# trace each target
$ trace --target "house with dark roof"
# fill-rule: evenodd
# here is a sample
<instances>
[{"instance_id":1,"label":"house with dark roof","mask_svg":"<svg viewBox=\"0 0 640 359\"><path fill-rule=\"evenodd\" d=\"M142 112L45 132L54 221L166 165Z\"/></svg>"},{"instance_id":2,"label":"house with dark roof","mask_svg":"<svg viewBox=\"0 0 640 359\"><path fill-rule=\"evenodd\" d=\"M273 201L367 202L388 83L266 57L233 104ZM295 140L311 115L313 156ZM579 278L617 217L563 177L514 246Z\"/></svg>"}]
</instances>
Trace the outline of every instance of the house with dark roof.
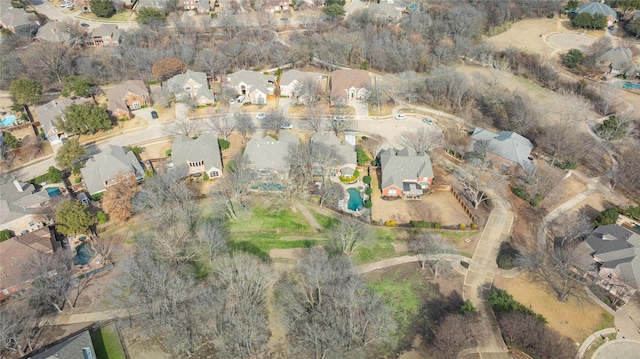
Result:
<instances>
[{"instance_id":1,"label":"house with dark roof","mask_svg":"<svg viewBox=\"0 0 640 359\"><path fill-rule=\"evenodd\" d=\"M174 94L176 101L183 101L189 99L195 100L198 105L204 105L211 104L216 100L213 92L209 87L209 83L205 73L188 70L186 73L176 75L167 81L167 86Z\"/></svg>"},{"instance_id":2,"label":"house with dark roof","mask_svg":"<svg viewBox=\"0 0 640 359\"><path fill-rule=\"evenodd\" d=\"M47 254L52 253L60 247L60 243L55 240L50 228L46 227L14 237L0 243L0 301L19 291L24 289L28 282L22 275L21 269L23 264L29 262L30 258L41 253Z\"/></svg>"},{"instance_id":3,"label":"house with dark roof","mask_svg":"<svg viewBox=\"0 0 640 359\"><path fill-rule=\"evenodd\" d=\"M342 141L332 132L316 132L310 139L312 155L315 149L322 151L324 156L331 155L331 159L327 161L327 158L323 158L323 163L316 161L313 166L314 174L323 176L327 174L330 176L335 176L339 175L345 177L349 177L353 176L357 163L357 156L354 145L346 141Z\"/></svg>"},{"instance_id":4,"label":"house with dark roof","mask_svg":"<svg viewBox=\"0 0 640 359\"><path fill-rule=\"evenodd\" d=\"M418 154L410 148L406 147L400 150L392 148L387 150L380 151L381 177L381 185L382 197L399 197L407 199L420 199L422 195L430 186L433 181L434 175L430 157L425 153Z\"/></svg>"},{"instance_id":5,"label":"house with dark roof","mask_svg":"<svg viewBox=\"0 0 640 359\"><path fill-rule=\"evenodd\" d=\"M124 29L119 29L117 25L113 24L103 24L94 30L87 38L86 45L95 47L114 46L119 46L121 42L121 38L124 32Z\"/></svg>"},{"instance_id":6,"label":"house with dark roof","mask_svg":"<svg viewBox=\"0 0 640 359\"><path fill-rule=\"evenodd\" d=\"M47 139L52 146L57 145L62 143L62 139L66 137L66 134L58 128L59 121L64 121L64 112L66 108L73 103L80 104L84 103L84 99L79 99L74 101L69 99L63 99L61 100L54 100L48 103L35 108L36 117L40 124Z\"/></svg>"},{"instance_id":7,"label":"house with dark roof","mask_svg":"<svg viewBox=\"0 0 640 359\"><path fill-rule=\"evenodd\" d=\"M189 175L199 173L206 173L209 178L216 178L221 177L223 168L220 150L217 137L209 133L204 133L195 139L183 135L177 136L172 145L171 159L174 166L187 166Z\"/></svg>"},{"instance_id":8,"label":"house with dark roof","mask_svg":"<svg viewBox=\"0 0 640 359\"><path fill-rule=\"evenodd\" d=\"M0 185L0 230L7 229L18 235L24 233L36 230L43 226L43 222L42 212L48 205L50 197L46 191L38 191L33 184L21 182L17 180Z\"/></svg>"},{"instance_id":9,"label":"house with dark roof","mask_svg":"<svg viewBox=\"0 0 640 359\"><path fill-rule=\"evenodd\" d=\"M602 14L606 16L608 25L609 26L618 21L618 17L616 11L607 5L603 3L599 2L592 2L590 3L581 5L578 9L577 13L588 13L592 15L598 14Z\"/></svg>"},{"instance_id":10,"label":"house with dark roof","mask_svg":"<svg viewBox=\"0 0 640 359\"><path fill-rule=\"evenodd\" d=\"M138 182L144 179L144 172L141 165L136 156L132 151L125 151L123 147L109 145L107 149L98 153L90 158L81 169L82 178L90 195L103 192L109 187L118 183L118 180L121 175L128 176L134 176Z\"/></svg>"},{"instance_id":11,"label":"house with dark roof","mask_svg":"<svg viewBox=\"0 0 640 359\"><path fill-rule=\"evenodd\" d=\"M640 235L621 226L611 224L598 227L578 246L579 252L590 255L592 267L585 269L594 271L600 280L600 285L617 295L623 294L622 296L633 294L640 288Z\"/></svg>"},{"instance_id":12,"label":"house with dark roof","mask_svg":"<svg viewBox=\"0 0 640 359\"><path fill-rule=\"evenodd\" d=\"M262 138L254 137L247 142L244 153L245 158L251 168L255 171L258 178L262 180L274 180L285 179L289 176L290 166L289 153L291 147L299 145L299 137L289 132L285 132L280 134L277 140L270 136L265 136Z\"/></svg>"},{"instance_id":13,"label":"house with dark roof","mask_svg":"<svg viewBox=\"0 0 640 359\"><path fill-rule=\"evenodd\" d=\"M75 333L67 337L57 341L41 349L37 350L33 353L29 354L30 359L83 359L98 359L90 334L88 330L85 330L79 333Z\"/></svg>"},{"instance_id":14,"label":"house with dark roof","mask_svg":"<svg viewBox=\"0 0 640 359\"><path fill-rule=\"evenodd\" d=\"M358 69L349 69L345 70L337 70L332 72L331 77L331 103L335 105L340 104L345 105L350 100L360 100L365 99L369 96L372 87L371 80L367 71Z\"/></svg>"},{"instance_id":15,"label":"house with dark roof","mask_svg":"<svg viewBox=\"0 0 640 359\"><path fill-rule=\"evenodd\" d=\"M614 76L620 75L621 74L627 77L637 76L639 72L639 67L633 60L633 54L630 48L612 48L599 55L597 59L599 66L603 73Z\"/></svg>"},{"instance_id":16,"label":"house with dark roof","mask_svg":"<svg viewBox=\"0 0 640 359\"><path fill-rule=\"evenodd\" d=\"M501 131L497 133L481 128L476 128L471 136L472 140L472 152L467 156L473 162L474 151L476 155L481 153L481 157L486 156L484 159L501 166L505 172L510 172L515 171L518 166L528 172L534 170L534 164L530 156L533 145L528 139L512 131Z\"/></svg>"},{"instance_id":17,"label":"house with dark roof","mask_svg":"<svg viewBox=\"0 0 640 359\"><path fill-rule=\"evenodd\" d=\"M266 75L262 73L248 70L240 70L227 76L225 85L236 91L236 95L242 95L246 96L246 99L253 104L266 104L268 95L274 94L275 84L275 77L271 75Z\"/></svg>"},{"instance_id":18,"label":"house with dark roof","mask_svg":"<svg viewBox=\"0 0 640 359\"><path fill-rule=\"evenodd\" d=\"M139 109L150 104L151 100L150 99L149 92L143 81L139 80L129 80L122 84L117 85L113 87L106 92L107 99L109 100L108 110L114 117L119 118L128 117L132 119L133 115L132 111Z\"/></svg>"}]
</instances>

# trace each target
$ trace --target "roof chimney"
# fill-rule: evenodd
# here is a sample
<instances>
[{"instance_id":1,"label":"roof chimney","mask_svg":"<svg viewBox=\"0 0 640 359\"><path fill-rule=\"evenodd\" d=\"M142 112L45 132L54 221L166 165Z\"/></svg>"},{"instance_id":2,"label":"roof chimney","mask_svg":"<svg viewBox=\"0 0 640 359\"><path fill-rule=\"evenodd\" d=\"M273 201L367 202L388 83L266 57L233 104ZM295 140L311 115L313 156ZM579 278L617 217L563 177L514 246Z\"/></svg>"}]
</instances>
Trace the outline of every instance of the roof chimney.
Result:
<instances>
[{"instance_id":1,"label":"roof chimney","mask_svg":"<svg viewBox=\"0 0 640 359\"><path fill-rule=\"evenodd\" d=\"M16 188L19 192L23 192L24 191L21 185L18 180L13 180L13 182Z\"/></svg>"}]
</instances>

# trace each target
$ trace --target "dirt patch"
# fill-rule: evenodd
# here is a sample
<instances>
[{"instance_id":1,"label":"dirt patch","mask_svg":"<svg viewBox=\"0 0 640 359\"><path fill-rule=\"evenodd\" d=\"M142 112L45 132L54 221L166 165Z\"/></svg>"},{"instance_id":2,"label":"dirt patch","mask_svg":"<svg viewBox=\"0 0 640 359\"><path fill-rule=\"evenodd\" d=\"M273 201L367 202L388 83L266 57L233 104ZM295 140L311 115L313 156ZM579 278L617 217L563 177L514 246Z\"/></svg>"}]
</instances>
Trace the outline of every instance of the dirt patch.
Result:
<instances>
[{"instance_id":1,"label":"dirt patch","mask_svg":"<svg viewBox=\"0 0 640 359\"><path fill-rule=\"evenodd\" d=\"M547 213L569 200L578 194L584 192L587 188L586 184L582 180L576 176L569 176L557 185L547 194L545 198L540 204L541 208Z\"/></svg>"},{"instance_id":2,"label":"dirt patch","mask_svg":"<svg viewBox=\"0 0 640 359\"><path fill-rule=\"evenodd\" d=\"M558 34L553 34L547 37L547 42L553 47L559 50L568 50L574 48L579 49L584 52L588 51L589 47L598 39L588 35L584 33L560 33Z\"/></svg>"},{"instance_id":3,"label":"dirt patch","mask_svg":"<svg viewBox=\"0 0 640 359\"><path fill-rule=\"evenodd\" d=\"M141 160L158 159L166 158L167 156L166 154L167 150L171 150L172 146L172 140L167 140L162 142L152 144L147 146L143 146L143 150L141 151L140 156Z\"/></svg>"},{"instance_id":4,"label":"dirt patch","mask_svg":"<svg viewBox=\"0 0 640 359\"><path fill-rule=\"evenodd\" d=\"M526 275L522 275L516 278L510 279L496 276L494 283L496 287L507 291L517 300L534 311L543 315L547 320L549 326L576 342L582 342L587 336L596 331L611 326L614 318L587 295L586 289L581 294L585 299L578 300L572 296L567 302L559 302L553 294L549 293L543 285L529 281Z\"/></svg>"},{"instance_id":5,"label":"dirt patch","mask_svg":"<svg viewBox=\"0 0 640 359\"><path fill-rule=\"evenodd\" d=\"M574 212L578 211L586 214L590 221L594 221L598 214L608 208L614 207L614 203L611 202L603 196L599 194L592 194L587 196L584 200L580 202L570 210L567 212Z\"/></svg>"},{"instance_id":6,"label":"dirt patch","mask_svg":"<svg viewBox=\"0 0 640 359\"><path fill-rule=\"evenodd\" d=\"M300 257L301 250L298 248L295 248L291 249L271 249L269 252L269 256L272 258L290 259L295 260Z\"/></svg>"},{"instance_id":7,"label":"dirt patch","mask_svg":"<svg viewBox=\"0 0 640 359\"><path fill-rule=\"evenodd\" d=\"M405 200L401 199L393 200L384 200L377 196L373 196L372 219L379 221L395 221L399 224L406 224L413 220L421 221L438 222L445 226L455 226L461 223L469 224L470 220L452 194L448 191L435 191L423 196L421 200Z\"/></svg>"},{"instance_id":8,"label":"dirt patch","mask_svg":"<svg viewBox=\"0 0 640 359\"><path fill-rule=\"evenodd\" d=\"M127 349L130 354L131 358L142 359L169 359L173 357L157 346L149 342L145 341L131 341L133 342L126 343Z\"/></svg>"},{"instance_id":9,"label":"dirt patch","mask_svg":"<svg viewBox=\"0 0 640 359\"><path fill-rule=\"evenodd\" d=\"M506 31L500 34L488 38L487 42L496 48L501 50L514 46L531 53L535 53L547 56L554 50L543 41L543 36L552 32L559 32L564 30L560 19L555 19L541 18L539 19L527 19L516 22Z\"/></svg>"}]
</instances>

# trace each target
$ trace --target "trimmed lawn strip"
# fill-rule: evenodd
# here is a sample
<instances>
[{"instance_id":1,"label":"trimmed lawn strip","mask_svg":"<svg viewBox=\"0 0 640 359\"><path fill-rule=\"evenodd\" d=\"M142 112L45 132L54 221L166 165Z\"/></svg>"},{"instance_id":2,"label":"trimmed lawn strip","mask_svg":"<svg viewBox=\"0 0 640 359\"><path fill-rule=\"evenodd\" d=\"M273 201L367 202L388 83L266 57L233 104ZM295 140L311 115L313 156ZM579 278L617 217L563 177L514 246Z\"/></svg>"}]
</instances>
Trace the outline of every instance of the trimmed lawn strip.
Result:
<instances>
[{"instance_id":1,"label":"trimmed lawn strip","mask_svg":"<svg viewBox=\"0 0 640 359\"><path fill-rule=\"evenodd\" d=\"M395 237L395 232L389 228L374 228L374 231L376 238L374 242L358 248L353 258L356 265L379 261L381 260L400 256L406 254L396 252L392 244Z\"/></svg>"},{"instance_id":2,"label":"trimmed lawn strip","mask_svg":"<svg viewBox=\"0 0 640 359\"><path fill-rule=\"evenodd\" d=\"M320 226L325 230L330 228L336 224L340 222L340 220L339 219L328 216L323 215L311 209L310 210L310 211Z\"/></svg>"},{"instance_id":3,"label":"trimmed lawn strip","mask_svg":"<svg viewBox=\"0 0 640 359\"><path fill-rule=\"evenodd\" d=\"M588 347L583 356L583 358L591 358L598 348L604 344L605 344L605 340L601 337L593 341L589 347ZM611 333L613 334L608 334L604 336L610 340L615 340L616 338L616 333Z\"/></svg>"},{"instance_id":4,"label":"trimmed lawn strip","mask_svg":"<svg viewBox=\"0 0 640 359\"><path fill-rule=\"evenodd\" d=\"M277 212L270 212L266 209L260 208L254 208L248 215L244 215L237 220L229 222L229 228L232 232L245 231L259 231L271 229L275 229L282 230L286 229L293 230L310 230L309 226L306 222L303 216L299 213L294 213L290 210L284 210Z\"/></svg>"},{"instance_id":5,"label":"trimmed lawn strip","mask_svg":"<svg viewBox=\"0 0 640 359\"><path fill-rule=\"evenodd\" d=\"M113 324L110 324L91 333L91 337L96 353L97 359L126 359L125 353L115 328Z\"/></svg>"}]
</instances>

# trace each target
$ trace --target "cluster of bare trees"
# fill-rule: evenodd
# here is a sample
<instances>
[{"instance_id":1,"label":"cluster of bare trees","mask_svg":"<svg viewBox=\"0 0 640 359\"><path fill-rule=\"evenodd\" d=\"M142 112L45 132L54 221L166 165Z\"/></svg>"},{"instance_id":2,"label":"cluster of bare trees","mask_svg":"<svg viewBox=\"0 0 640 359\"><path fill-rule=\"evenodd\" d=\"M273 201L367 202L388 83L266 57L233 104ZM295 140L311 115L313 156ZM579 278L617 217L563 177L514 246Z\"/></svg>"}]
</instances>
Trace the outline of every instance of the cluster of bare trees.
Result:
<instances>
[{"instance_id":1,"label":"cluster of bare trees","mask_svg":"<svg viewBox=\"0 0 640 359\"><path fill-rule=\"evenodd\" d=\"M317 247L305 253L298 261L295 271L289 272L282 276L276 284L274 290L276 303L283 314L288 331L287 338L289 357L318 358L368 357L367 353L391 340L390 335L395 327L391 314L379 298L366 287L360 276L356 274L349 260L342 255L332 256Z\"/></svg>"},{"instance_id":2,"label":"cluster of bare trees","mask_svg":"<svg viewBox=\"0 0 640 359\"><path fill-rule=\"evenodd\" d=\"M571 339L564 336L554 330L549 328L540 318L516 311L505 313L501 313L498 317L498 322L504 338L507 343L516 343L520 346L531 350L541 357L565 359L575 358L576 354L576 347Z\"/></svg>"}]
</instances>

